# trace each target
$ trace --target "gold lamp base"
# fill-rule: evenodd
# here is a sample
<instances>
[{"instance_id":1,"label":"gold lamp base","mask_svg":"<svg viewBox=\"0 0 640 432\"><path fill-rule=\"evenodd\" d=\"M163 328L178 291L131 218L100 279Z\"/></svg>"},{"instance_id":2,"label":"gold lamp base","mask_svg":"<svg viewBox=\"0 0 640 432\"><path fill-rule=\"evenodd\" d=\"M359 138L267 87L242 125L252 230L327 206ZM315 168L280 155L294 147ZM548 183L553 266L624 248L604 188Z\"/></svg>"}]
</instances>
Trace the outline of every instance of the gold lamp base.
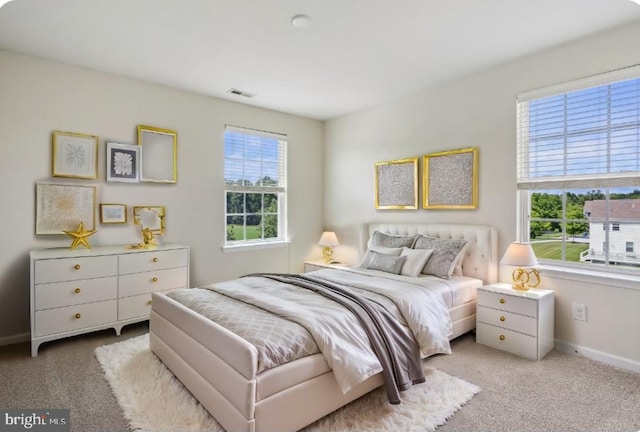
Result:
<instances>
[{"instance_id":1,"label":"gold lamp base","mask_svg":"<svg viewBox=\"0 0 640 432\"><path fill-rule=\"evenodd\" d=\"M328 246L327 246L323 248L322 252L324 260L324 262L328 264L332 262L333 251L332 247Z\"/></svg>"},{"instance_id":2,"label":"gold lamp base","mask_svg":"<svg viewBox=\"0 0 640 432\"><path fill-rule=\"evenodd\" d=\"M513 283L512 288L519 291L526 291L532 288L536 288L540 283L540 274L536 269L532 269L528 271L520 267L513 271L512 276ZM536 279L535 283L530 283L532 274Z\"/></svg>"}]
</instances>

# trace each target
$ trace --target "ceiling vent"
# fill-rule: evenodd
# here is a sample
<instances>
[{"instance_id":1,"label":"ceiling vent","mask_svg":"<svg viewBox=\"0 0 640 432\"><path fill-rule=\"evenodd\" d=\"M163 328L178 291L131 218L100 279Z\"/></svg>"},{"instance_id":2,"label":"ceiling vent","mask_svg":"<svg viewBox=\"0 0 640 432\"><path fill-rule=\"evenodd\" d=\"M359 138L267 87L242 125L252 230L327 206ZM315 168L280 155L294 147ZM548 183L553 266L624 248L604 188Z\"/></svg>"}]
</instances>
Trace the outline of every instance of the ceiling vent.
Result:
<instances>
[{"instance_id":1,"label":"ceiling vent","mask_svg":"<svg viewBox=\"0 0 640 432\"><path fill-rule=\"evenodd\" d=\"M227 91L227 93L228 93L239 96L242 96L247 98L251 98L255 96L256 95L246 92L236 89L232 88Z\"/></svg>"}]
</instances>

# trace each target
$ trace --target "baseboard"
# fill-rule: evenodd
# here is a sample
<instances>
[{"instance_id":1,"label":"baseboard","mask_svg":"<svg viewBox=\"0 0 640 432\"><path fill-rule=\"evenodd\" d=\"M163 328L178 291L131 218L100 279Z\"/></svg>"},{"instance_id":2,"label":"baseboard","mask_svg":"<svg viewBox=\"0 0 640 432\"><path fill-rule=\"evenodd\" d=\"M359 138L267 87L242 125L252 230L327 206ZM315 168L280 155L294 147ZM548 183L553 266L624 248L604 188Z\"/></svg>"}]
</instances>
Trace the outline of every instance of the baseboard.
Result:
<instances>
[{"instance_id":1,"label":"baseboard","mask_svg":"<svg viewBox=\"0 0 640 432\"><path fill-rule=\"evenodd\" d=\"M640 374L640 362L608 353L585 347L563 341L555 340L554 348L559 351L567 353L580 355L587 358L613 366L635 372Z\"/></svg>"},{"instance_id":2,"label":"baseboard","mask_svg":"<svg viewBox=\"0 0 640 432\"><path fill-rule=\"evenodd\" d=\"M30 333L26 332L28 333L24 333L10 336L2 337L0 337L0 346L10 345L13 344L28 341L30 340Z\"/></svg>"}]
</instances>

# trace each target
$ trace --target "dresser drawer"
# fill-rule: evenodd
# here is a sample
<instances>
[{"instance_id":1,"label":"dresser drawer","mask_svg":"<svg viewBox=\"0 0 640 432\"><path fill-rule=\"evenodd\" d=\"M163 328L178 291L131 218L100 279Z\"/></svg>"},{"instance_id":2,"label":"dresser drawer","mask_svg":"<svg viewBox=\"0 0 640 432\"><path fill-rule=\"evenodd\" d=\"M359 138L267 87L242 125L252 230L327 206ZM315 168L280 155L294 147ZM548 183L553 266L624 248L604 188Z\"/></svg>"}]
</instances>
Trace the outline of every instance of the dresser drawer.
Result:
<instances>
[{"instance_id":1,"label":"dresser drawer","mask_svg":"<svg viewBox=\"0 0 640 432\"><path fill-rule=\"evenodd\" d=\"M104 301L45 310L35 312L35 336L40 336L72 331L117 321L117 299Z\"/></svg>"},{"instance_id":2,"label":"dresser drawer","mask_svg":"<svg viewBox=\"0 0 640 432\"><path fill-rule=\"evenodd\" d=\"M489 308L482 306L478 306L476 311L477 315L477 321L480 322L527 334L533 336L537 336L537 319L533 317L529 316L515 314L501 310Z\"/></svg>"},{"instance_id":3,"label":"dresser drawer","mask_svg":"<svg viewBox=\"0 0 640 432\"><path fill-rule=\"evenodd\" d=\"M179 288L187 287L187 267L170 269L124 275L119 277L119 297L125 297L142 294Z\"/></svg>"},{"instance_id":4,"label":"dresser drawer","mask_svg":"<svg viewBox=\"0 0 640 432\"><path fill-rule=\"evenodd\" d=\"M534 360L538 358L537 347L537 338L490 325L483 323L477 323L476 330L476 336L477 342L488 346Z\"/></svg>"},{"instance_id":5,"label":"dresser drawer","mask_svg":"<svg viewBox=\"0 0 640 432\"><path fill-rule=\"evenodd\" d=\"M172 250L154 251L137 253L125 254L119 256L119 264L120 274L127 274L143 272L154 270L175 268L180 267L187 267L188 255L187 249L176 249Z\"/></svg>"},{"instance_id":6,"label":"dresser drawer","mask_svg":"<svg viewBox=\"0 0 640 432\"><path fill-rule=\"evenodd\" d=\"M536 300L491 292L484 290L478 290L478 306L485 306L487 307L535 317L537 317L537 304Z\"/></svg>"},{"instance_id":7,"label":"dresser drawer","mask_svg":"<svg viewBox=\"0 0 640 432\"><path fill-rule=\"evenodd\" d=\"M43 284L35 285L35 309L40 310L113 299L117 298L117 289L118 279L116 275L111 277Z\"/></svg>"},{"instance_id":8,"label":"dresser drawer","mask_svg":"<svg viewBox=\"0 0 640 432\"><path fill-rule=\"evenodd\" d=\"M110 276L114 276L118 274L117 261L117 256L111 255L106 256L50 259L36 260L34 264L34 283L36 284L86 279Z\"/></svg>"},{"instance_id":9,"label":"dresser drawer","mask_svg":"<svg viewBox=\"0 0 640 432\"><path fill-rule=\"evenodd\" d=\"M118 320L125 320L138 317L147 317L150 315L151 307L151 293L143 294L119 299L118 304Z\"/></svg>"}]
</instances>

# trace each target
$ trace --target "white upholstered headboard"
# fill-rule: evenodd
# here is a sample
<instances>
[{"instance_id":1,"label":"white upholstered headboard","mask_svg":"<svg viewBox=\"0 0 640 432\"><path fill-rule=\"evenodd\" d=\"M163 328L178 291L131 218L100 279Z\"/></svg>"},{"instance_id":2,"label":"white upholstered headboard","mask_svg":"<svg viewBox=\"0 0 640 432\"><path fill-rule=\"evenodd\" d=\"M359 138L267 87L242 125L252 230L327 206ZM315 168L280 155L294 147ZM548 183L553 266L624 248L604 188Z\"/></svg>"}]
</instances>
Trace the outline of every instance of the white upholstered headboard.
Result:
<instances>
[{"instance_id":1,"label":"white upholstered headboard","mask_svg":"<svg viewBox=\"0 0 640 432\"><path fill-rule=\"evenodd\" d=\"M462 264L463 275L481 279L487 284L496 282L498 278L497 229L488 225L428 223L371 223L362 225L360 236L360 249L362 255L367 249L367 243L374 231L392 235L411 235L420 234L449 239L467 239L468 244Z\"/></svg>"}]
</instances>

